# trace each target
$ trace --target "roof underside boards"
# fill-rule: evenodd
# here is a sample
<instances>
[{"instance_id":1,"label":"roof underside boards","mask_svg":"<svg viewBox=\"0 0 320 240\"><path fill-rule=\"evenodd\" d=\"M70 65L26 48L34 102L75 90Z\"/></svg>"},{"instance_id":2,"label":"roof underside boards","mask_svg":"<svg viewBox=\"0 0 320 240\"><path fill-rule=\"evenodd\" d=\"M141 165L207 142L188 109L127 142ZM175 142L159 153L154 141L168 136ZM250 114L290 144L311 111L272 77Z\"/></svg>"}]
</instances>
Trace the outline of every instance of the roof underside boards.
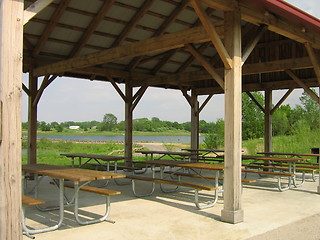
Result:
<instances>
[{"instance_id":1,"label":"roof underside boards","mask_svg":"<svg viewBox=\"0 0 320 240\"><path fill-rule=\"evenodd\" d=\"M195 90L199 94L224 93L219 85L189 51L185 44L191 44L201 54L202 59L210 63L217 73L223 76L224 70L222 61L188 0L72 0L56 0L27 23L24 28L24 71L28 72L33 68L36 76L55 74L73 77L108 81L111 76L117 83L124 83L126 79L131 78L134 86L146 85L167 88L178 89L182 87ZM260 26L267 25L267 30L261 33L261 38L243 66L243 91L259 91L269 89L301 88L284 70L290 69L309 87L320 86L305 46L306 41L310 43L317 58L319 57L320 41L320 24L319 20L280 0L242 0L236 1L202 0L207 13L223 41L223 10L232 10L234 6L238 6L242 15L242 48L244 49L260 32ZM25 0L26 8L36 0Z\"/></svg>"}]
</instances>

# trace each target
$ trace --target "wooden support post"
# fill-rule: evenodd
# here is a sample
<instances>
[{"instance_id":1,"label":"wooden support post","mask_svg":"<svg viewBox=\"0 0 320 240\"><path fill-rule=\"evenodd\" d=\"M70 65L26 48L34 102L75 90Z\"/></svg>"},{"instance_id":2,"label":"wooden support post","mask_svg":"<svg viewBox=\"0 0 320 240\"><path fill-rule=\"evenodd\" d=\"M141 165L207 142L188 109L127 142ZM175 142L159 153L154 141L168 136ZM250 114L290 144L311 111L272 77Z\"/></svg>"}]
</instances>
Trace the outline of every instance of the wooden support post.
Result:
<instances>
[{"instance_id":1,"label":"wooden support post","mask_svg":"<svg viewBox=\"0 0 320 240\"><path fill-rule=\"evenodd\" d=\"M272 90L266 90L265 93L265 117L264 136L264 151L267 152L272 152L272 113L271 115L272 107Z\"/></svg>"},{"instance_id":2,"label":"wooden support post","mask_svg":"<svg viewBox=\"0 0 320 240\"><path fill-rule=\"evenodd\" d=\"M33 76L33 74L31 70L29 73L29 90L30 94L28 97L28 149L27 147L28 155L28 163L31 164L36 164L37 160L37 109L38 103L34 104L37 95L38 83L38 78Z\"/></svg>"},{"instance_id":3,"label":"wooden support post","mask_svg":"<svg viewBox=\"0 0 320 240\"><path fill-rule=\"evenodd\" d=\"M199 147L199 108L198 95L192 89L191 96L191 137L191 149L198 149Z\"/></svg>"},{"instance_id":4,"label":"wooden support post","mask_svg":"<svg viewBox=\"0 0 320 240\"><path fill-rule=\"evenodd\" d=\"M241 202L241 158L242 132L241 125L242 103L241 99L242 87L242 72L241 68L242 64L241 39L241 17L240 12L236 11L232 12L225 12L225 46L232 60L231 69L225 69L225 149L224 178L224 208L221 212L221 220L230 223L237 223L242 222L244 217Z\"/></svg>"},{"instance_id":5,"label":"wooden support post","mask_svg":"<svg viewBox=\"0 0 320 240\"><path fill-rule=\"evenodd\" d=\"M125 89L125 93L127 101L126 100L125 107L125 121L126 125L125 132L125 151L126 165L128 166L132 166L132 151L133 139L132 135L133 123L133 113L132 109L133 95L133 91L132 84L130 79L127 79L126 82Z\"/></svg>"},{"instance_id":6,"label":"wooden support post","mask_svg":"<svg viewBox=\"0 0 320 240\"><path fill-rule=\"evenodd\" d=\"M1 122L2 134L0 145L0 235L0 239L7 240L22 240L22 235L21 218L22 214L21 207L21 181L22 177L21 170L21 107L22 85L22 58L23 54L22 50L23 42L23 22L24 0L2 0L0 3L0 28L1 32L0 37L0 101L2 105L0 116Z\"/></svg>"}]
</instances>

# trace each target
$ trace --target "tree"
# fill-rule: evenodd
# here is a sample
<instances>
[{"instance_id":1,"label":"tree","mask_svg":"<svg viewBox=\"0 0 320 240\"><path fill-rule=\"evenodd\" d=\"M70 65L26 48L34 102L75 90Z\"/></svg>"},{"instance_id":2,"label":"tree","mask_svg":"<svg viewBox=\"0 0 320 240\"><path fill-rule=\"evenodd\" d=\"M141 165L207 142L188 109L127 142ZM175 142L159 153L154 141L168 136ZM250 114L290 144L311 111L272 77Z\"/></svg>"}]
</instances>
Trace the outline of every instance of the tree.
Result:
<instances>
[{"instance_id":1,"label":"tree","mask_svg":"<svg viewBox=\"0 0 320 240\"><path fill-rule=\"evenodd\" d=\"M247 94L243 93L242 96L242 136L244 140L249 139L262 137L264 133L263 130L264 118L264 114L261 110L250 98ZM262 93L258 92L253 92L252 94L259 103L263 106L264 100Z\"/></svg>"},{"instance_id":2,"label":"tree","mask_svg":"<svg viewBox=\"0 0 320 240\"><path fill-rule=\"evenodd\" d=\"M103 118L103 121L98 125L98 129L101 131L110 131L114 129L117 124L117 117L114 115L110 113L106 114L105 114Z\"/></svg>"},{"instance_id":3,"label":"tree","mask_svg":"<svg viewBox=\"0 0 320 240\"><path fill-rule=\"evenodd\" d=\"M309 94L308 95L305 91L301 94L303 95L299 98L303 106L303 113L304 117L310 128L312 130L319 128L320 124L320 106L315 100L311 98Z\"/></svg>"}]
</instances>

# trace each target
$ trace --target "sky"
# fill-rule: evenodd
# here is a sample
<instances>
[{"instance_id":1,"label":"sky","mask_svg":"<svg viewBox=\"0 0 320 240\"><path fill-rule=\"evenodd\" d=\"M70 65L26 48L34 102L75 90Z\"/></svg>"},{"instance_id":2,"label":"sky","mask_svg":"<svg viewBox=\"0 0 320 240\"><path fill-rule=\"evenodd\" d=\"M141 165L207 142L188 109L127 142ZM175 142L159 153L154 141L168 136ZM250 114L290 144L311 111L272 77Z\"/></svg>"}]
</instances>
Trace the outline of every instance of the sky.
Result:
<instances>
[{"instance_id":1,"label":"sky","mask_svg":"<svg viewBox=\"0 0 320 240\"><path fill-rule=\"evenodd\" d=\"M111 113L115 115L119 121L124 120L124 103L122 99L110 83L95 81L82 80L64 77L60 77L53 81L45 90L38 104L38 121L53 122L58 122L73 121L77 122L90 121L102 121L104 114ZM148 118L157 117L161 120L181 123L190 121L190 107L187 102L181 91L155 88L148 88L133 113L133 118ZM208 122L214 122L218 119L224 117L224 95L214 95L213 97L202 111L199 118ZM287 2L319 18L320 14L319 0L287 0ZM283 104L290 104L293 108L296 104L300 104L299 98L303 90L298 89L293 92ZM28 99L26 94L23 92L22 103L22 121L26 122L28 117L27 112ZM273 104L276 104L286 91L273 91ZM28 75L24 74L23 79L24 84L28 87ZM205 100L205 96L201 96L199 99L200 104ZM124 84L119 86L124 92Z\"/></svg>"}]
</instances>

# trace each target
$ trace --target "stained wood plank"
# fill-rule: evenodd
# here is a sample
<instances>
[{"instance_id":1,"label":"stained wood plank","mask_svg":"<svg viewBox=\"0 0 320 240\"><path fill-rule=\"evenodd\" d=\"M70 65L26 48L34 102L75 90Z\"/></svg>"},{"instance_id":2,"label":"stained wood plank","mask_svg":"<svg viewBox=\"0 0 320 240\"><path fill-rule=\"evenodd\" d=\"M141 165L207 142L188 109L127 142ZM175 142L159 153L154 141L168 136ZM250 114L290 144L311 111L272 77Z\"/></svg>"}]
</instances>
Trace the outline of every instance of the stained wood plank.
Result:
<instances>
[{"instance_id":1,"label":"stained wood plank","mask_svg":"<svg viewBox=\"0 0 320 240\"><path fill-rule=\"evenodd\" d=\"M22 177L21 172L21 106L22 84L22 58L23 54L22 50L23 42L23 22L24 0L2 0L0 3L0 68L0 100L2 103L1 126L2 124L2 141L0 145L0 204L0 239L11 240L22 240L21 215L22 217L21 204L22 200L21 193L21 181Z\"/></svg>"}]
</instances>

